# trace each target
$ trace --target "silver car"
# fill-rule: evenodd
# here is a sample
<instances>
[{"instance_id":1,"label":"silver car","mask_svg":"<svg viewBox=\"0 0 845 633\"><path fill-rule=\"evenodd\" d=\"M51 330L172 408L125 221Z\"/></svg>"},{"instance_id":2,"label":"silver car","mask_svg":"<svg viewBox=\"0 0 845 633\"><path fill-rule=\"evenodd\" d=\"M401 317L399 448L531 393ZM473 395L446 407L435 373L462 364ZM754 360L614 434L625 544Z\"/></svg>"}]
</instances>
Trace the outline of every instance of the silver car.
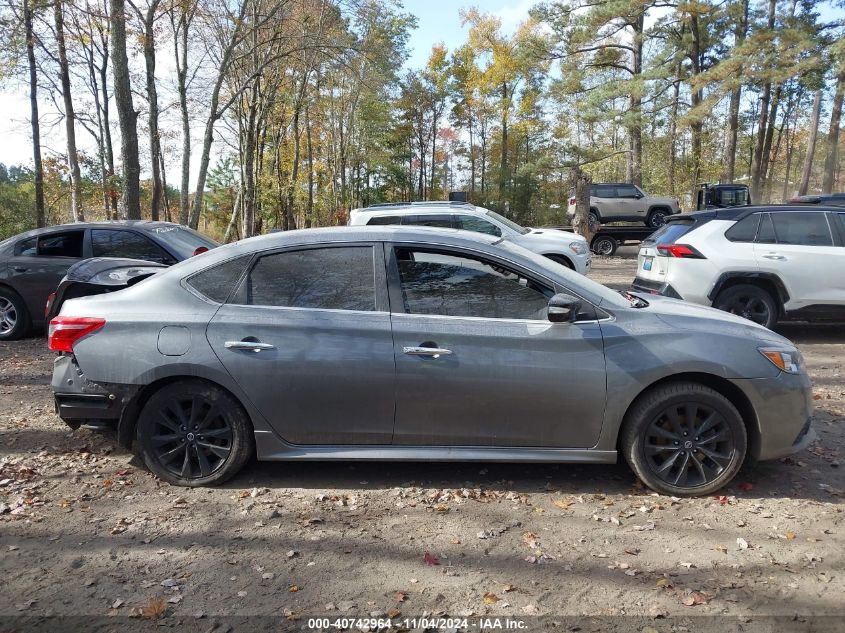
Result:
<instances>
[{"instance_id":1,"label":"silver car","mask_svg":"<svg viewBox=\"0 0 845 633\"><path fill-rule=\"evenodd\" d=\"M129 288L110 294L69 300L50 325L49 345L57 352L52 385L59 414L69 425L115 426L120 444L136 449L153 473L173 484L195 486L221 483L236 474L254 454L261 460L420 460L614 463L621 453L638 476L653 489L675 495L709 494L731 481L746 458L773 459L800 450L812 441L810 382L799 353L787 339L737 316L671 299L620 294L506 240L458 230L390 227L345 227L276 233L221 247L173 266Z\"/></svg>"}]
</instances>

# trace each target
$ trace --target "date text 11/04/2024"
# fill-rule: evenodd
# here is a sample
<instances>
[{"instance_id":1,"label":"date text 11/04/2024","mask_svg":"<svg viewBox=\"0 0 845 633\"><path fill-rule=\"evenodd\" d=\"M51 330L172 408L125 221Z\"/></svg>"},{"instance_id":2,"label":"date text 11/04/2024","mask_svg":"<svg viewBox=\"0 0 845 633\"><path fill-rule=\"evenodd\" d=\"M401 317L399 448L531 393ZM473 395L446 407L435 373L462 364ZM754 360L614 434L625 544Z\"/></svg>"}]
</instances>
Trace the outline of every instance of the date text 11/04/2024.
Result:
<instances>
[{"instance_id":1,"label":"date text 11/04/2024","mask_svg":"<svg viewBox=\"0 0 845 633\"><path fill-rule=\"evenodd\" d=\"M483 631L492 630L527 630L527 623L523 620L517 618L501 617L483 617L475 619L461 618L416 617L386 618L353 618L309 618L307 622L307 628L314 630L348 630L352 629L371 630L388 630L394 628L406 630L479 630Z\"/></svg>"}]
</instances>

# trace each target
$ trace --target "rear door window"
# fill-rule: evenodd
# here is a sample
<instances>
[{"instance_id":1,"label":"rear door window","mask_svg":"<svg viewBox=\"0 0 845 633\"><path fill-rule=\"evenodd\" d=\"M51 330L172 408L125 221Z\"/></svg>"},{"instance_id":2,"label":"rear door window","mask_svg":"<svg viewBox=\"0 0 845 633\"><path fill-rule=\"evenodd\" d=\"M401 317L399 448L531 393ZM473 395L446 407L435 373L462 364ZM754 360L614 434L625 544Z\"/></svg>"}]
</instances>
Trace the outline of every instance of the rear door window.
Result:
<instances>
[{"instance_id":1,"label":"rear door window","mask_svg":"<svg viewBox=\"0 0 845 633\"><path fill-rule=\"evenodd\" d=\"M230 303L246 305L299 308L368 311L375 311L375 285L373 251L371 246L351 246L347 247L326 247L280 252L260 257L240 285Z\"/></svg>"},{"instance_id":2,"label":"rear door window","mask_svg":"<svg viewBox=\"0 0 845 633\"><path fill-rule=\"evenodd\" d=\"M85 231L79 230L38 236L37 251L38 256L50 257L81 258L84 232Z\"/></svg>"},{"instance_id":3,"label":"rear door window","mask_svg":"<svg viewBox=\"0 0 845 633\"><path fill-rule=\"evenodd\" d=\"M611 185L596 185L594 188L595 193L593 195L597 197L604 198L612 198L616 197L616 187Z\"/></svg>"},{"instance_id":4,"label":"rear door window","mask_svg":"<svg viewBox=\"0 0 845 633\"><path fill-rule=\"evenodd\" d=\"M725 236L729 241L736 242L753 242L757 234L757 231L760 220L760 214L753 214L739 221L726 231Z\"/></svg>"},{"instance_id":5,"label":"rear door window","mask_svg":"<svg viewBox=\"0 0 845 633\"><path fill-rule=\"evenodd\" d=\"M776 239L778 244L817 246L833 246L833 240L826 214L822 212L779 212L770 214L773 222Z\"/></svg>"},{"instance_id":6,"label":"rear door window","mask_svg":"<svg viewBox=\"0 0 845 633\"><path fill-rule=\"evenodd\" d=\"M18 256L33 256L37 255L37 247L38 237L31 237L17 243L15 247L14 254Z\"/></svg>"},{"instance_id":7,"label":"rear door window","mask_svg":"<svg viewBox=\"0 0 845 633\"><path fill-rule=\"evenodd\" d=\"M403 217L402 224L408 225L448 228L455 228L450 214L427 214L425 215L408 215Z\"/></svg>"},{"instance_id":8,"label":"rear door window","mask_svg":"<svg viewBox=\"0 0 845 633\"><path fill-rule=\"evenodd\" d=\"M762 215L761 221L759 227L756 241L757 243L772 244L776 243L776 239L773 225L770 214L767 213Z\"/></svg>"},{"instance_id":9,"label":"rear door window","mask_svg":"<svg viewBox=\"0 0 845 633\"><path fill-rule=\"evenodd\" d=\"M111 257L137 259L166 264L174 263L174 259L148 238L134 231L106 229L95 229L91 231L92 247L92 253L94 257Z\"/></svg>"}]
</instances>

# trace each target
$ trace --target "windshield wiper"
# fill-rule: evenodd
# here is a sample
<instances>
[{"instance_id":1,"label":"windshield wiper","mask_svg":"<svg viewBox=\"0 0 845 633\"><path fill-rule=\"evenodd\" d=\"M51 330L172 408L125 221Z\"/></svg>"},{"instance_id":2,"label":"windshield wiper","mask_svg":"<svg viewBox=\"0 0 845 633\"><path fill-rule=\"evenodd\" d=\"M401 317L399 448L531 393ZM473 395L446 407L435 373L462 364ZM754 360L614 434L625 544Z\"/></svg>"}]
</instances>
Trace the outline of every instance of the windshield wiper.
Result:
<instances>
[{"instance_id":1,"label":"windshield wiper","mask_svg":"<svg viewBox=\"0 0 845 633\"><path fill-rule=\"evenodd\" d=\"M618 292L633 305L631 307L638 308L644 308L650 306L649 302L642 298L627 291L622 290Z\"/></svg>"}]
</instances>

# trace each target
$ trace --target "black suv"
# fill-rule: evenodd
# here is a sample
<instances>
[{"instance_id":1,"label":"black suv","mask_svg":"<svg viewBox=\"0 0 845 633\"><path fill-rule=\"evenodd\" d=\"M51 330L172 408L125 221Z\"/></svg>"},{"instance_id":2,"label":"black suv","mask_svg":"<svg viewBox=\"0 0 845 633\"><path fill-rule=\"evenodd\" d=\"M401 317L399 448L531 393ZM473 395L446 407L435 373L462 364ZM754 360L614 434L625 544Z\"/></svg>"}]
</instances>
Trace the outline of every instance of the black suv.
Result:
<instances>
[{"instance_id":1,"label":"black suv","mask_svg":"<svg viewBox=\"0 0 845 633\"><path fill-rule=\"evenodd\" d=\"M187 227L167 222L135 221L117 221L96 223L77 223L32 230L0 242L0 340L10 340L25 336L31 329L43 326L47 300L69 268L78 261L92 257L116 257L143 260L165 265L170 265L216 246L216 242Z\"/></svg>"}]
</instances>

